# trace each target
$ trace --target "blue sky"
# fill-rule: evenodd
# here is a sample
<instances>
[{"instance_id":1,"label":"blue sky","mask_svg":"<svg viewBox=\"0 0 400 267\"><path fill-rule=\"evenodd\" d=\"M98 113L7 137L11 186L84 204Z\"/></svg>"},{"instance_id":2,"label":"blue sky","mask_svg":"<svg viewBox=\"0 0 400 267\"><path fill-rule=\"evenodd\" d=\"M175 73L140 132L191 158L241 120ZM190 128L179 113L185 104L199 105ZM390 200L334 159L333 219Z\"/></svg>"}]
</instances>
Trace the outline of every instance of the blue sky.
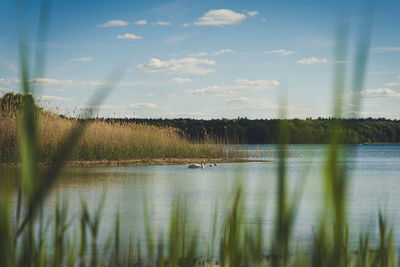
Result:
<instances>
[{"instance_id":1,"label":"blue sky","mask_svg":"<svg viewBox=\"0 0 400 267\"><path fill-rule=\"evenodd\" d=\"M29 50L31 55L38 46L46 50L46 71L43 77L32 77L32 82L37 88L35 94L40 101L49 108L57 107L60 112L79 111L102 83L110 71L117 66L122 66L123 77L100 108L100 116L156 117L169 118L181 117L202 118L276 118L280 108L285 108L289 117L326 117L332 114L332 88L334 67L338 64L345 64L347 69L347 89L351 89L352 72L358 34L363 27L362 18L366 6L364 1L122 1L73 1L59 0L51 2L48 38L43 44L36 41L40 1L30 1L24 13ZM398 29L400 25L400 1L377 1L373 23L372 38L368 61L366 82L362 92L362 109L357 115L363 117L383 117L400 119L400 37ZM0 91L19 91L18 24L18 0L0 0ZM348 57L345 62L334 58L335 30L338 21L347 21L349 25ZM287 96L285 103L278 101L281 95ZM345 106L345 115L351 108L348 102ZM348 100L352 93L346 92L343 96Z\"/></svg>"}]
</instances>

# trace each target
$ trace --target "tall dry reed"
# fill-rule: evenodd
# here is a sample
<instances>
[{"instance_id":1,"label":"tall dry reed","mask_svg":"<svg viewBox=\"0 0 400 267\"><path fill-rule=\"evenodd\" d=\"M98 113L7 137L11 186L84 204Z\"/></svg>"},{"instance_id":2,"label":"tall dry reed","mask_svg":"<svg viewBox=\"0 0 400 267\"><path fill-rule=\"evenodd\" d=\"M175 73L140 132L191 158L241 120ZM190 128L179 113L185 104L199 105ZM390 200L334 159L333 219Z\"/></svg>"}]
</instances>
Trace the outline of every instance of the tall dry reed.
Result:
<instances>
[{"instance_id":1,"label":"tall dry reed","mask_svg":"<svg viewBox=\"0 0 400 267\"><path fill-rule=\"evenodd\" d=\"M132 123L119 123L107 122L100 120L93 120L88 123L84 132L77 143L69 160L115 160L161 158L206 157L219 157L223 156L223 151L221 146L215 146L211 144L195 144L188 141L178 129L167 127L161 127ZM37 119L37 133L39 150L37 155L39 161L44 162L50 161L58 151L61 141L65 139L73 128L82 123L80 120L64 118L50 112L40 111L36 113ZM1 162L18 162L20 158L18 151L18 142L20 133L19 129L20 119L19 112L10 112L0 111L0 136Z\"/></svg>"}]
</instances>

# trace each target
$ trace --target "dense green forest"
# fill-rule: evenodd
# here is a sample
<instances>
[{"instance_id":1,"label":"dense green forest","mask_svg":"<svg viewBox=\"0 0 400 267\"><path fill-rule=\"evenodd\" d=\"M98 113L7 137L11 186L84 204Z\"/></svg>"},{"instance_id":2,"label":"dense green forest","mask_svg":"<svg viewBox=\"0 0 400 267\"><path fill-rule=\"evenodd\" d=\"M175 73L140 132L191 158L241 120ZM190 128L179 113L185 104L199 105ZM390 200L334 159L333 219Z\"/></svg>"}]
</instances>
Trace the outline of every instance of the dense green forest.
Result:
<instances>
[{"instance_id":1,"label":"dense green forest","mask_svg":"<svg viewBox=\"0 0 400 267\"><path fill-rule=\"evenodd\" d=\"M260 119L252 120L245 118L239 118L237 119L218 119L206 120L184 119L105 119L106 121L115 122L130 122L147 124L161 126L168 126L177 128L194 141L216 140L220 142L257 144L271 144L278 143L278 131L279 119ZM343 143L351 144L364 143L400 143L400 120L377 119L368 118L366 119L340 119L344 136ZM289 143L296 144L322 144L329 143L329 133L334 121L338 122L338 119L326 118L319 118L317 119L293 119L287 120L289 135Z\"/></svg>"},{"instance_id":2,"label":"dense green forest","mask_svg":"<svg viewBox=\"0 0 400 267\"><path fill-rule=\"evenodd\" d=\"M196 142L214 141L225 143L274 144L278 142L278 131L279 119L261 119L251 120L246 118L228 119L197 120L193 119L149 119L127 118L96 118L95 120L105 121L111 123L135 123L159 126L167 126L177 128L187 137ZM329 138L330 129L334 122L340 122L343 133L343 143L351 144L364 143L400 143L400 121L381 118L376 119L372 118L360 119L343 119L323 118L313 119L309 118L307 119L291 119L287 121L289 136L289 143L296 144L325 144L330 142ZM11 111L21 109L22 95L18 94L9 93L0 98L0 110L5 111ZM33 97L28 99L33 102ZM36 105L36 110L41 110Z\"/></svg>"}]
</instances>

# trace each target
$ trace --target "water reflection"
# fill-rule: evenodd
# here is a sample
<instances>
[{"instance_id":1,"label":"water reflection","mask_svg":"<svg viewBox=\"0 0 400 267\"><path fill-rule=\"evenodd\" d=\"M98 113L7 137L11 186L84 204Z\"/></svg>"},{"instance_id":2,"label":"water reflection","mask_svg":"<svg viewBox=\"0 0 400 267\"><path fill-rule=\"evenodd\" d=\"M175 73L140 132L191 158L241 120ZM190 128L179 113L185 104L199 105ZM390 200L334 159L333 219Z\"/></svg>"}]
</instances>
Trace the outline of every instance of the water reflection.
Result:
<instances>
[{"instance_id":1,"label":"water reflection","mask_svg":"<svg viewBox=\"0 0 400 267\"><path fill-rule=\"evenodd\" d=\"M147 203L149 216L155 240L168 233L172 202L178 196L187 203L189 214L189 223L196 226L200 238L205 239L209 237L211 219L217 201L219 209L218 216L222 217L229 209L235 187L239 184L243 186L244 192L246 225L255 223L258 213L262 213L264 230L267 234L273 230L276 188L275 184L277 163L273 162L254 163L220 164L216 167L208 167L204 170L198 169L189 169L184 166L99 167L66 167L45 203L45 217L51 218L57 196L68 198L70 218L76 218L77 227L81 199L85 199L90 209L95 209L104 190L107 198L102 218L99 243L105 242L108 234L112 229L117 208L121 216L122 242L129 242L132 235L139 240L144 240L144 222L145 218L144 203ZM366 146L347 146L346 149L356 152L354 157L345 162L352 171L348 194L350 227L356 239L360 227L375 230L378 208L383 208L389 216L391 222L395 223L396 238L399 238L400 224L398 219L400 197L398 193L400 189L400 145L368 145ZM310 241L312 230L320 213L322 196L322 172L326 146L322 145L290 145L288 151L288 178L290 195L299 190L297 182L308 172L308 176L299 208L293 238L300 243ZM251 158L274 159L277 152L277 146L239 146L235 149L247 150ZM16 197L19 181L19 168L1 167L2 186L8 186Z\"/></svg>"}]
</instances>

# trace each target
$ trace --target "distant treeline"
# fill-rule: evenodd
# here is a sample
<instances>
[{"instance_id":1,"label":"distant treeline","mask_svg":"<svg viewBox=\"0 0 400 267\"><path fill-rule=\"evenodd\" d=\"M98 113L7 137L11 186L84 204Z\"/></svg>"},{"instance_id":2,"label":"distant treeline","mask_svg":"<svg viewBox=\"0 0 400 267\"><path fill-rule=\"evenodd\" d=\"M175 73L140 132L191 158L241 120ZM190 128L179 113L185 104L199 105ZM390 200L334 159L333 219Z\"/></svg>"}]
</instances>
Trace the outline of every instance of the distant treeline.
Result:
<instances>
[{"instance_id":1,"label":"distant treeline","mask_svg":"<svg viewBox=\"0 0 400 267\"><path fill-rule=\"evenodd\" d=\"M197 120L193 119L149 119L127 118L96 118L95 120L124 124L134 123L151 125L156 126L166 126L179 129L184 136L196 142L216 141L222 143L274 144L278 143L278 131L279 119L263 119L251 120L246 118L228 119ZM296 144L326 144L330 142L330 133L332 128L333 122L340 122L342 127L343 135L343 143L349 144L366 143L400 143L400 121L381 118L375 119L371 118L361 119L344 119L324 118L310 119L293 119L287 120L289 139L289 143ZM8 93L0 97L0 112L14 112L22 108L23 96L20 94ZM26 100L30 101L34 101L32 96L26 96ZM39 107L35 106L36 111L43 110Z\"/></svg>"},{"instance_id":2,"label":"distant treeline","mask_svg":"<svg viewBox=\"0 0 400 267\"><path fill-rule=\"evenodd\" d=\"M103 119L109 122L126 123L136 123L172 127L180 129L184 134L194 141L204 142L210 140L226 143L273 144L278 143L278 131L279 119L263 119L251 120L246 118L230 119L197 120L193 119L127 119ZM349 144L366 143L400 143L400 120L377 119L368 118L366 119L340 119L343 133L343 143ZM310 119L291 119L287 121L289 136L289 143L296 144L324 144L329 143L330 134L333 122L339 119L327 118Z\"/></svg>"}]
</instances>

